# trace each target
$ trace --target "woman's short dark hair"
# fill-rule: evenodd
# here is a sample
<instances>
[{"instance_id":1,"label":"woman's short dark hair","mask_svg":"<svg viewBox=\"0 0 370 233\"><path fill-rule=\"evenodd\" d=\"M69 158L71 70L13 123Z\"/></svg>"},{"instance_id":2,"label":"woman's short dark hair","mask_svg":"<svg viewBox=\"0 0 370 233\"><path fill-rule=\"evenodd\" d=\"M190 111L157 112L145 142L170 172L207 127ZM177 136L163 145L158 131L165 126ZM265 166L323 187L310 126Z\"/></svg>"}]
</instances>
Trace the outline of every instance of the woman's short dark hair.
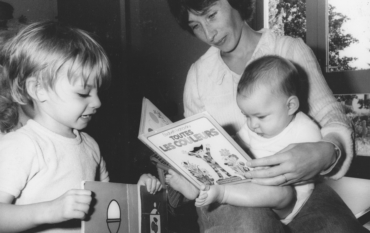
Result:
<instances>
[{"instance_id":1,"label":"woman's short dark hair","mask_svg":"<svg viewBox=\"0 0 370 233\"><path fill-rule=\"evenodd\" d=\"M170 8L171 12L176 19L179 25L185 30L193 34L194 34L192 30L188 24L188 11L202 12L206 10L213 4L220 0L167 0ZM228 0L229 4L238 11L244 21L249 22L253 17L255 9L255 0Z\"/></svg>"}]
</instances>

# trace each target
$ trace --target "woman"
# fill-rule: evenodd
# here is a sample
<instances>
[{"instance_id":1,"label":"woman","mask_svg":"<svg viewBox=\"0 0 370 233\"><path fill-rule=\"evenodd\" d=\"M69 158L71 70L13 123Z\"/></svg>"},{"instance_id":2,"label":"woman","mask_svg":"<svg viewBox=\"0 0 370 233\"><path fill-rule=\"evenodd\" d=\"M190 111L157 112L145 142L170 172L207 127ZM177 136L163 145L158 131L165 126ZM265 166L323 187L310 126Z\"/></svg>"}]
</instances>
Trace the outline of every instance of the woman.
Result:
<instances>
[{"instance_id":1,"label":"woman","mask_svg":"<svg viewBox=\"0 0 370 233\"><path fill-rule=\"evenodd\" d=\"M341 107L334 98L321 72L315 57L312 52L301 39L294 39L290 37L280 37L267 30L262 32L256 32L249 27L248 22L252 17L254 9L254 1L250 0L168 0L171 11L182 28L186 30L212 47L192 65L188 73L184 94L185 117L207 110L232 136L244 125L245 119L236 103L236 88L241 75L244 69L249 62L264 55L279 55L297 63L307 74L309 83L308 104L308 114L316 120L322 128L323 141L315 143L293 144L276 155L251 161L251 167L272 166L268 169L252 171L248 174L255 183L266 185L280 185L295 184L313 179L319 175L325 175L334 179L339 179L346 173L353 158L353 146L352 129ZM328 187L321 184L317 186L309 200L298 216L287 226L291 232L357 232L366 231L357 221L353 215L336 193ZM234 232L238 229L245 231L272 232L283 231L283 227L273 221L268 209L243 208L221 205L211 210L207 208L197 209L201 231L211 232ZM253 219L247 222L242 219Z\"/></svg>"}]
</instances>

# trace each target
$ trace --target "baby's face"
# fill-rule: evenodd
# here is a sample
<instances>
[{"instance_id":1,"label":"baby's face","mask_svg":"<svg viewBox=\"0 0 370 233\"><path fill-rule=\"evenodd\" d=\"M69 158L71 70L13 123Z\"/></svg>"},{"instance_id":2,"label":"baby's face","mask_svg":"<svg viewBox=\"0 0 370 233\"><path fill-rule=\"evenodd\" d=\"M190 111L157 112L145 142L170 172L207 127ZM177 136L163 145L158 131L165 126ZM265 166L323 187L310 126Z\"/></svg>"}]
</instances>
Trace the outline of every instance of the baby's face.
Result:
<instances>
[{"instance_id":1,"label":"baby's face","mask_svg":"<svg viewBox=\"0 0 370 233\"><path fill-rule=\"evenodd\" d=\"M285 127L291 122L292 116L288 112L288 98L286 95L279 93L272 93L269 87L260 87L252 92L252 93L247 95L239 94L237 96L237 103L243 114L246 116L249 129L261 136L266 138L270 138L275 136L282 132Z\"/></svg>"}]
</instances>

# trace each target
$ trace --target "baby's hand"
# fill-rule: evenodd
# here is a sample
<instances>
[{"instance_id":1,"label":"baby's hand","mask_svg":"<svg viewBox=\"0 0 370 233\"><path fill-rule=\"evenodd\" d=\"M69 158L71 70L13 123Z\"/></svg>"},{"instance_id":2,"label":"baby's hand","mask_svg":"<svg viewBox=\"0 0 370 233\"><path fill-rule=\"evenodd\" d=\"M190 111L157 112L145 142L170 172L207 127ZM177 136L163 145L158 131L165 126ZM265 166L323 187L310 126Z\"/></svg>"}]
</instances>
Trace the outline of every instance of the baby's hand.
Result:
<instances>
[{"instance_id":1,"label":"baby's hand","mask_svg":"<svg viewBox=\"0 0 370 233\"><path fill-rule=\"evenodd\" d=\"M195 200L195 206L198 207L204 206L209 204L209 198L207 201L208 193L207 191L203 191L201 190L198 197Z\"/></svg>"},{"instance_id":2,"label":"baby's hand","mask_svg":"<svg viewBox=\"0 0 370 233\"><path fill-rule=\"evenodd\" d=\"M66 221L72 219L85 219L89 211L90 205L92 198L92 192L88 190L76 189L74 190L70 190L58 198L50 202L50 210L47 214L50 221L49 223L57 223Z\"/></svg>"},{"instance_id":3,"label":"baby's hand","mask_svg":"<svg viewBox=\"0 0 370 233\"><path fill-rule=\"evenodd\" d=\"M147 191L152 194L156 193L158 191L162 188L162 185L160 181L155 177L150 174L143 174L140 178L137 184L140 185L146 186L147 187Z\"/></svg>"}]
</instances>

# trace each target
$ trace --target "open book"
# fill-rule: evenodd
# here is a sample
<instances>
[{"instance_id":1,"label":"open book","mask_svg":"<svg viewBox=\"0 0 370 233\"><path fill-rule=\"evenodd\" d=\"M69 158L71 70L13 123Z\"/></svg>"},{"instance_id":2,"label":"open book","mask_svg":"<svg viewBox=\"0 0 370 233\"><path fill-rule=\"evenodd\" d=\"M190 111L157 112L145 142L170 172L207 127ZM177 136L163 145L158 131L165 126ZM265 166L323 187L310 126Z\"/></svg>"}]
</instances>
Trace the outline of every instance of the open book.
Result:
<instances>
[{"instance_id":1,"label":"open book","mask_svg":"<svg viewBox=\"0 0 370 233\"><path fill-rule=\"evenodd\" d=\"M211 185L237 183L248 181L244 174L251 169L245 164L250 157L226 132L207 112L204 112L173 123L158 109L147 99L144 97L143 101L139 139L157 154L158 165L164 168L170 167L182 175L198 188L202 185Z\"/></svg>"},{"instance_id":2,"label":"open book","mask_svg":"<svg viewBox=\"0 0 370 233\"><path fill-rule=\"evenodd\" d=\"M134 184L129 184L89 181L82 181L82 187L93 192L92 212L88 220L82 221L82 233L150 233L154 232L159 233L163 233L168 232L167 222L166 191L163 189L155 194L150 194L147 190L145 186L141 186Z\"/></svg>"}]
</instances>

